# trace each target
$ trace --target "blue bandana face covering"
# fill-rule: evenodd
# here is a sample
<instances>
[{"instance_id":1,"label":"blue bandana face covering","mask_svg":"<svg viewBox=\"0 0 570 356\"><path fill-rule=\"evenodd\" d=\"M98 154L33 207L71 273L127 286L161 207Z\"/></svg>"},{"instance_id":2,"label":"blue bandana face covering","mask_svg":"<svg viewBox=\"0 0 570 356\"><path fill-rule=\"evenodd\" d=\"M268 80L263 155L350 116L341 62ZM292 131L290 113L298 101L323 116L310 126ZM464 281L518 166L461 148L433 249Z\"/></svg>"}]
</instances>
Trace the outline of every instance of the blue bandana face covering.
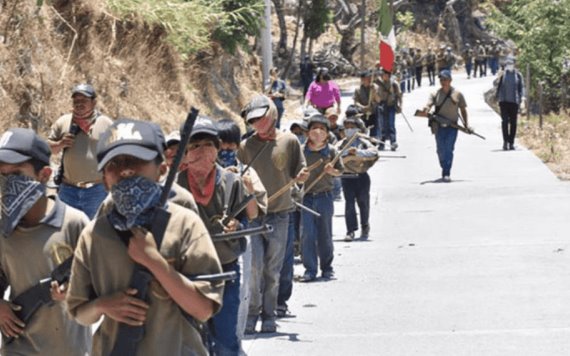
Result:
<instances>
[{"instance_id":1,"label":"blue bandana face covering","mask_svg":"<svg viewBox=\"0 0 570 356\"><path fill-rule=\"evenodd\" d=\"M46 192L46 186L40 182L30 177L22 175L11 174L6 176L0 175L0 187L2 196L1 203L2 226L0 226L2 234L7 237L12 233L23 217Z\"/></svg>"},{"instance_id":2,"label":"blue bandana face covering","mask_svg":"<svg viewBox=\"0 0 570 356\"><path fill-rule=\"evenodd\" d=\"M154 213L154 208L158 205L162 191L162 187L157 183L143 177L136 176L128 178L122 180L111 188L111 193L114 204L114 209L109 213L108 218L113 227L120 231L127 231L136 226L149 226L152 220Z\"/></svg>"},{"instance_id":3,"label":"blue bandana face covering","mask_svg":"<svg viewBox=\"0 0 570 356\"><path fill-rule=\"evenodd\" d=\"M218 154L218 159L221 166L225 168L231 166L237 166L236 151L232 150L226 150L228 149L225 150L220 150Z\"/></svg>"}]
</instances>

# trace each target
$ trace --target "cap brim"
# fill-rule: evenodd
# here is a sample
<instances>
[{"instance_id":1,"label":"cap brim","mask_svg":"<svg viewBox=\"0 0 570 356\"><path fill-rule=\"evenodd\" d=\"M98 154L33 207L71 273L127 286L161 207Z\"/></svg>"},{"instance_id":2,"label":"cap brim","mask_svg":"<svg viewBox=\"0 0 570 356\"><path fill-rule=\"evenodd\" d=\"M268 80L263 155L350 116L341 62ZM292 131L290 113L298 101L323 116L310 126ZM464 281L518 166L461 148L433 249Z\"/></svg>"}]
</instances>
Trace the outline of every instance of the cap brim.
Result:
<instances>
[{"instance_id":1,"label":"cap brim","mask_svg":"<svg viewBox=\"0 0 570 356\"><path fill-rule=\"evenodd\" d=\"M12 150L0 149L0 162L4 163L13 164L19 164L27 161L33 158L31 156L27 156L20 153Z\"/></svg>"},{"instance_id":2,"label":"cap brim","mask_svg":"<svg viewBox=\"0 0 570 356\"><path fill-rule=\"evenodd\" d=\"M196 135L201 134L205 134L210 135L216 137L218 137L218 135L217 131L211 129L203 128L197 128L199 129L194 128L191 133L190 139Z\"/></svg>"},{"instance_id":3,"label":"cap brim","mask_svg":"<svg viewBox=\"0 0 570 356\"><path fill-rule=\"evenodd\" d=\"M264 116L266 116L265 115L269 109L268 107L260 107L262 108L258 108L250 110L246 115L246 119L248 122L253 119L260 118Z\"/></svg>"},{"instance_id":4,"label":"cap brim","mask_svg":"<svg viewBox=\"0 0 570 356\"><path fill-rule=\"evenodd\" d=\"M76 94L80 94L84 96L90 98L94 98L92 97L96 96L91 93L84 91L75 91L72 93L72 97L76 95Z\"/></svg>"},{"instance_id":5,"label":"cap brim","mask_svg":"<svg viewBox=\"0 0 570 356\"><path fill-rule=\"evenodd\" d=\"M102 160L98 164L98 170L102 171L104 167L109 161L118 156L123 155L127 155L135 157L145 161L150 161L156 158L159 153L155 150L140 146L138 145L126 144L114 148L105 154Z\"/></svg>"}]
</instances>

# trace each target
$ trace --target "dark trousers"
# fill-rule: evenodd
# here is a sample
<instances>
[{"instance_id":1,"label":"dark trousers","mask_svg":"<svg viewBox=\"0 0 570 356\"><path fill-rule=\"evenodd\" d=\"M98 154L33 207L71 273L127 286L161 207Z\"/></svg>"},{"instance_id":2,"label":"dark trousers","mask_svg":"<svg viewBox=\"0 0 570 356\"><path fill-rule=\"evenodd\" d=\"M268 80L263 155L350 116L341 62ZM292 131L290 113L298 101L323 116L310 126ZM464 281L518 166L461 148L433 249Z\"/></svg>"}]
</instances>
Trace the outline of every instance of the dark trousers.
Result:
<instances>
[{"instance_id":1,"label":"dark trousers","mask_svg":"<svg viewBox=\"0 0 570 356\"><path fill-rule=\"evenodd\" d=\"M454 148L456 141L458 133L458 129L450 127L439 127L435 135L437 148L437 152L440 164L442 171L442 177L446 176L450 176L453 161L454 153Z\"/></svg>"},{"instance_id":2,"label":"dark trousers","mask_svg":"<svg viewBox=\"0 0 570 356\"><path fill-rule=\"evenodd\" d=\"M435 85L435 66L433 65L428 65L427 68L427 72L430 85L431 86Z\"/></svg>"},{"instance_id":3,"label":"dark trousers","mask_svg":"<svg viewBox=\"0 0 570 356\"><path fill-rule=\"evenodd\" d=\"M519 105L515 103L507 102L499 102L500 111L502 122L502 127L503 141L511 145L514 145L515 135L516 137L517 124Z\"/></svg>"},{"instance_id":4,"label":"dark trousers","mask_svg":"<svg viewBox=\"0 0 570 356\"><path fill-rule=\"evenodd\" d=\"M382 141L384 141L384 144L381 143L379 146L383 148L385 143L389 140L392 145L397 142L396 133L395 121L396 107L392 106L382 105L384 106L379 106L378 115L380 119L380 131L379 136Z\"/></svg>"},{"instance_id":5,"label":"dark trousers","mask_svg":"<svg viewBox=\"0 0 570 356\"><path fill-rule=\"evenodd\" d=\"M420 87L421 87L422 74L423 70L423 66L419 66L415 68L415 72L416 80L419 88Z\"/></svg>"},{"instance_id":6,"label":"dark trousers","mask_svg":"<svg viewBox=\"0 0 570 356\"><path fill-rule=\"evenodd\" d=\"M237 275L237 279L233 281L229 281L225 283L223 298L223 308L212 318L213 328L212 332L214 341L214 349L216 355L238 355L241 347L241 343L238 337L237 333L238 311L240 303L240 267L237 261L221 266L224 272L236 271Z\"/></svg>"},{"instance_id":7,"label":"dark trousers","mask_svg":"<svg viewBox=\"0 0 570 356\"><path fill-rule=\"evenodd\" d=\"M466 62L465 65L466 71L469 78L471 76L472 66L473 68L473 63L471 62Z\"/></svg>"},{"instance_id":8,"label":"dark trousers","mask_svg":"<svg viewBox=\"0 0 570 356\"><path fill-rule=\"evenodd\" d=\"M361 226L365 226L369 225L370 193L370 187L371 183L369 175L366 173L360 173L357 178L342 178L342 184L345 201L345 217L347 232L349 233L358 230L358 226L356 208L356 204L358 205L360 213L360 218Z\"/></svg>"},{"instance_id":9,"label":"dark trousers","mask_svg":"<svg viewBox=\"0 0 570 356\"><path fill-rule=\"evenodd\" d=\"M277 301L277 305L283 307L287 307L287 302L290 298L292 294L294 273L294 246L295 240L299 240L300 228L300 211L294 211L289 213L288 237L285 249L285 255L280 273L279 285Z\"/></svg>"},{"instance_id":10,"label":"dark trousers","mask_svg":"<svg viewBox=\"0 0 570 356\"><path fill-rule=\"evenodd\" d=\"M366 127L370 127L370 136L375 138L379 138L380 136L380 131L379 122L378 109L377 109L373 111L373 112L364 122L366 126Z\"/></svg>"},{"instance_id":11,"label":"dark trousers","mask_svg":"<svg viewBox=\"0 0 570 356\"><path fill-rule=\"evenodd\" d=\"M486 75L484 67L484 60L476 60L475 62L474 73L474 77L477 77L477 72L479 69L479 76L481 77Z\"/></svg>"}]
</instances>

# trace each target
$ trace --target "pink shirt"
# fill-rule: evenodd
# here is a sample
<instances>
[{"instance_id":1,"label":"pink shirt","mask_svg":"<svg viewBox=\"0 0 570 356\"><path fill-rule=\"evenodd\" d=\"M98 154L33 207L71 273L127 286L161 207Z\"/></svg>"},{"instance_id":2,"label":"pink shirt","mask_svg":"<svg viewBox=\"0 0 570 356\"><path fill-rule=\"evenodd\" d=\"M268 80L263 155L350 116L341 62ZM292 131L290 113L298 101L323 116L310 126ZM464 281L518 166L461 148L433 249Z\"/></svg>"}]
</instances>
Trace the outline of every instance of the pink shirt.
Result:
<instances>
[{"instance_id":1,"label":"pink shirt","mask_svg":"<svg viewBox=\"0 0 570 356\"><path fill-rule=\"evenodd\" d=\"M319 108L327 108L333 106L336 102L340 103L340 92L339 88L337 84L331 80L323 83L318 83L315 81L312 82L309 87L305 98L315 106Z\"/></svg>"}]
</instances>

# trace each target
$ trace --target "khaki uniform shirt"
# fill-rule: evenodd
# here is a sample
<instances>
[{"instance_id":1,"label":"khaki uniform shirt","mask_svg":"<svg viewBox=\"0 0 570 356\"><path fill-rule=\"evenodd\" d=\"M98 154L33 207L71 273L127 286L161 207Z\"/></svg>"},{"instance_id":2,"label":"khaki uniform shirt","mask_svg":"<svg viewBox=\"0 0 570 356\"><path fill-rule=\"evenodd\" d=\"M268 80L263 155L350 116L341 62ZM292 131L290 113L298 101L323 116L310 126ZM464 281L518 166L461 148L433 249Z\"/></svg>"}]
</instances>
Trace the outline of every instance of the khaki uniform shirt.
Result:
<instances>
[{"instance_id":1,"label":"khaki uniform shirt","mask_svg":"<svg viewBox=\"0 0 570 356\"><path fill-rule=\"evenodd\" d=\"M95 111L94 121L90 129L89 136L81 130L75 137L74 145L66 149L63 155L64 173L64 180L72 185L80 182L92 182L101 180L101 173L97 171L96 147L101 134L114 122L108 117ZM72 114L68 114L59 118L52 126L48 139L54 141L58 141L62 139L65 134L69 132L72 120Z\"/></svg>"},{"instance_id":2,"label":"khaki uniform shirt","mask_svg":"<svg viewBox=\"0 0 570 356\"><path fill-rule=\"evenodd\" d=\"M296 177L299 172L306 166L305 158L301 150L300 143L294 135L288 132L277 131L275 140L269 141L261 141L257 135L252 136L241 143L237 156L239 160L245 164L249 163L255 155L265 144L269 145L256 160L252 166L258 174L266 190L269 197ZM268 206L267 213L274 213L287 211L292 211L294 208L290 190L272 201Z\"/></svg>"},{"instance_id":3,"label":"khaki uniform shirt","mask_svg":"<svg viewBox=\"0 0 570 356\"><path fill-rule=\"evenodd\" d=\"M100 216L85 228L79 239L75 254L67 299L70 314L75 318L79 307L100 297L111 295L129 288L134 263L128 255L126 246L109 222L106 216ZM138 345L137 356L150 356L163 355L174 356L207 354L198 332L185 317L182 310L166 292L155 278L150 282L148 298L150 306L146 314L145 335ZM167 210L172 213L159 251L177 272L187 276L195 275L221 273L221 267L207 230L197 214L175 204L169 204ZM115 343L120 323L108 317L104 317L100 326L94 335L92 356L109 355ZM224 282L192 282L198 292L214 302L216 312L221 307Z\"/></svg>"},{"instance_id":4,"label":"khaki uniform shirt","mask_svg":"<svg viewBox=\"0 0 570 356\"><path fill-rule=\"evenodd\" d=\"M395 106L401 109L402 100L402 96L400 91L400 87L396 83L391 81L387 83L382 80L378 86L378 94L381 102L386 102L387 106Z\"/></svg>"},{"instance_id":5,"label":"khaki uniform shirt","mask_svg":"<svg viewBox=\"0 0 570 356\"><path fill-rule=\"evenodd\" d=\"M82 230L88 223L88 218L85 214L65 204L55 197L50 197L56 204L38 226L28 228L18 227L8 238L0 237L0 283L4 292L5 287L10 286L10 301L36 284L42 279L49 278L52 271L68 257L72 256L79 236ZM22 335L9 344L2 343L2 355L41 355L82 356L88 354L91 348L91 329L78 324L69 318L66 304L62 302L54 302L53 304L40 307L28 322Z\"/></svg>"},{"instance_id":6,"label":"khaki uniform shirt","mask_svg":"<svg viewBox=\"0 0 570 356\"><path fill-rule=\"evenodd\" d=\"M464 97L462 93L452 87L451 89L451 93L445 102L443 101L447 95L440 89L436 92L431 94L426 105L427 107L438 106L442 105L437 115L440 115L457 123L459 118L459 109L467 107L466 102Z\"/></svg>"},{"instance_id":7,"label":"khaki uniform shirt","mask_svg":"<svg viewBox=\"0 0 570 356\"><path fill-rule=\"evenodd\" d=\"M207 229L211 235L223 232L223 227L217 222L223 217L227 189L229 185L229 189L234 191L229 197L228 206L230 212L239 204L243 201L246 196L241 178L237 174L227 171L216 165L216 178L214 192L212 197L206 206L198 205L199 214ZM222 241L214 243L215 248L221 263L223 265L236 261L240 254L244 252L245 245L239 240L232 240L230 241ZM190 190L186 171L178 176L178 183L184 188ZM239 220L245 217L245 209L235 217ZM232 176L234 180L231 185L227 182L231 182Z\"/></svg>"},{"instance_id":8,"label":"khaki uniform shirt","mask_svg":"<svg viewBox=\"0 0 570 356\"><path fill-rule=\"evenodd\" d=\"M363 87L365 86L361 85L354 91L353 99L356 105L362 108L364 108L371 104L370 110L366 110L366 114L370 114L374 112L377 105L380 101L380 97L378 95L378 91L379 89L377 84L371 83L371 87ZM373 88L372 92L373 94L372 101L370 101L370 88Z\"/></svg>"},{"instance_id":9,"label":"khaki uniform shirt","mask_svg":"<svg viewBox=\"0 0 570 356\"><path fill-rule=\"evenodd\" d=\"M315 169L311 171L309 177L303 186L307 187L311 186L316 178L320 176L324 171L325 165L332 161L338 152L333 145L329 144L319 151L312 151L306 143L303 147L303 151L305 155L308 165L313 164L322 158L325 161ZM308 191L304 192L314 194L331 191L333 188L333 176L326 174ZM342 173L344 170L344 166L341 158L335 163L334 168L338 170Z\"/></svg>"}]
</instances>

